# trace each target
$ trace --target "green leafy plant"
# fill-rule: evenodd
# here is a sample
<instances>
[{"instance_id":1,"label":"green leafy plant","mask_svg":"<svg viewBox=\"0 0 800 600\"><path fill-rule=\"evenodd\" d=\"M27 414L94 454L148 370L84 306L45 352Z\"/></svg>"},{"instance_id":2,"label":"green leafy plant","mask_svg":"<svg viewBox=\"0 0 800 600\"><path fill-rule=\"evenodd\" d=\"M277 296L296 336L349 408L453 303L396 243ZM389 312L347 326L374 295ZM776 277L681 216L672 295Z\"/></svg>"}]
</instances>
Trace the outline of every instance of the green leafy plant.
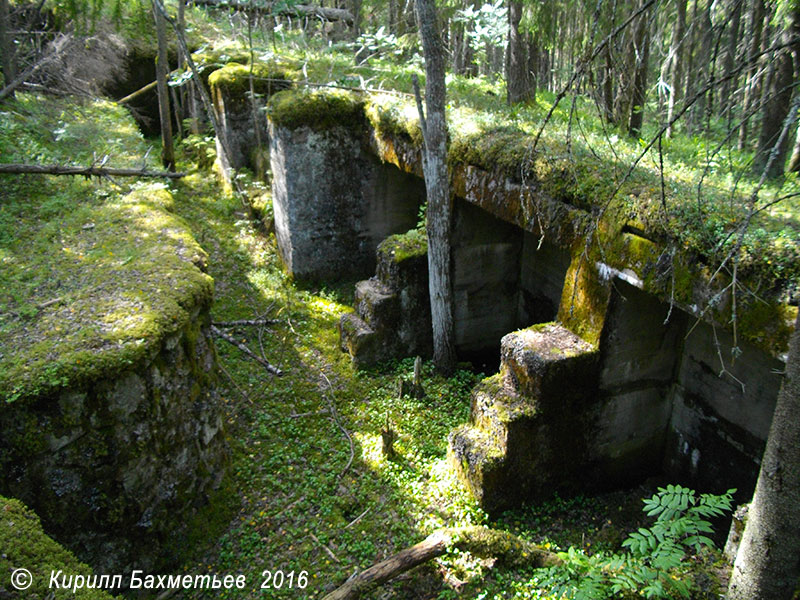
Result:
<instances>
[{"instance_id":1,"label":"green leafy plant","mask_svg":"<svg viewBox=\"0 0 800 600\"><path fill-rule=\"evenodd\" d=\"M720 516L731 510L733 489L721 495L701 494L678 485L669 485L644 501L644 513L656 519L652 526L632 533L622 544L629 552L611 554L601 553L589 555L582 550L571 547L565 552L559 553L564 565L547 569L540 585L549 589L555 598L575 600L599 599L633 594L647 598L690 598L692 582L688 575L687 558L715 545L712 540L713 527L709 519Z\"/></svg>"}]
</instances>

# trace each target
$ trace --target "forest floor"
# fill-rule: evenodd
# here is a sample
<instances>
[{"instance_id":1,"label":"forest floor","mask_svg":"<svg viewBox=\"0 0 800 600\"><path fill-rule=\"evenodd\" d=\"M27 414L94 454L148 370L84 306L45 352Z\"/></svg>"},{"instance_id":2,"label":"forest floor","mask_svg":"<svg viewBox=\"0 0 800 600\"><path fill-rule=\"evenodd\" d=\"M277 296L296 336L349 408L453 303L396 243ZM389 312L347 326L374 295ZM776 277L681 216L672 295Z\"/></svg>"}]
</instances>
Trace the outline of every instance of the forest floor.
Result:
<instances>
[{"instance_id":1,"label":"forest floor","mask_svg":"<svg viewBox=\"0 0 800 600\"><path fill-rule=\"evenodd\" d=\"M236 197L222 193L207 173L196 172L173 187L177 211L192 227L196 238L209 254L209 270L216 283L213 320L270 319L270 326L233 329L235 337L286 373L278 378L228 343L216 341L223 375L220 382L233 458L229 486L201 518L205 521L184 568L189 573L246 573L249 588L212 593L215 598L320 598L354 573L419 541L438 527L484 523L556 549L617 550L628 532L644 524L641 499L652 494L656 483L595 497L555 498L548 503L510 512L491 523L455 479L445 460L449 430L468 419L470 390L481 376L464 369L448 380L436 375L430 363L423 364L425 399L397 398L397 378L411 376L413 359L394 362L369 371L354 371L347 354L340 352L336 324L340 315L351 310L353 281L308 287L289 280L282 267L274 239ZM508 572L466 555L454 553L407 574L372 594L373 598L548 598L547 593L538 589L536 572ZM395 460L387 460L380 450L380 431L388 419L398 436ZM184 598L212 597L209 593L182 592Z\"/></svg>"}]
</instances>

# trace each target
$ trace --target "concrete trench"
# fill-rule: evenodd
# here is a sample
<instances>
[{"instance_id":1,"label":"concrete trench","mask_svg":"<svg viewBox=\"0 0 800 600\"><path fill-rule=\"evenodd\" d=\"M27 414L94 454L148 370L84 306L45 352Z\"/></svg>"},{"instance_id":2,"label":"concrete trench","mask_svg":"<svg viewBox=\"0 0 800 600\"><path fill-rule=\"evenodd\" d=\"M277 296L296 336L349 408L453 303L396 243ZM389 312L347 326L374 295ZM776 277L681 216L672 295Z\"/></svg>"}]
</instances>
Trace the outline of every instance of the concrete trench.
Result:
<instances>
[{"instance_id":1,"label":"concrete trench","mask_svg":"<svg viewBox=\"0 0 800 600\"><path fill-rule=\"evenodd\" d=\"M488 512L495 512L563 490L569 492L619 487L657 474L705 492L721 492L736 486L740 500L751 496L780 383L781 359L739 340L742 356L722 369L719 356L731 356L732 334L692 315L689 306L675 306L645 288L642 260L583 263L579 246L569 241L583 215L579 210L546 198L541 201L549 215L546 226L536 226L526 214L521 185L472 166L454 168L453 262L456 338L458 356L489 364L496 372L473 391L471 421L450 434L449 458L465 484ZM276 235L286 267L295 277L323 280L363 277L356 287L355 313L343 315L339 326L342 349L360 366L395 357L431 354L425 237L412 229L424 197L418 152L406 142L373 131L363 135L339 126L320 131L301 126L291 129L269 123ZM654 245L625 227L620 235L625 248Z\"/></svg>"}]
</instances>

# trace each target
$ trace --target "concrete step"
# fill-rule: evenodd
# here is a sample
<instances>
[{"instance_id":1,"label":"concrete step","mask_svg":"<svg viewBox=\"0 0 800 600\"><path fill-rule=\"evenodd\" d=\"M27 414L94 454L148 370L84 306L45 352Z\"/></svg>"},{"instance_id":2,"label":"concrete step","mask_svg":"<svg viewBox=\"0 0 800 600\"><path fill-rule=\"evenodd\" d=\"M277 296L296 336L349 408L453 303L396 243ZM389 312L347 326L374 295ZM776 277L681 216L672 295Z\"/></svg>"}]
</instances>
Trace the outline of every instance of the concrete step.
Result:
<instances>
[{"instance_id":1,"label":"concrete step","mask_svg":"<svg viewBox=\"0 0 800 600\"><path fill-rule=\"evenodd\" d=\"M346 313L340 319L338 325L340 344L341 349L351 355L354 363L359 366L367 366L381 359L380 340L375 331L355 313Z\"/></svg>"},{"instance_id":2,"label":"concrete step","mask_svg":"<svg viewBox=\"0 0 800 600\"><path fill-rule=\"evenodd\" d=\"M518 421L533 418L536 413L534 404L519 394L513 387L508 385L502 376L498 373L481 381L472 391L471 400L471 425L490 437L505 451L509 428Z\"/></svg>"},{"instance_id":3,"label":"concrete step","mask_svg":"<svg viewBox=\"0 0 800 600\"><path fill-rule=\"evenodd\" d=\"M482 508L489 513L511 504L503 501L506 476L504 449L497 444L495 440L484 432L470 425L462 425L450 433L448 440L448 460L461 481L470 491Z\"/></svg>"},{"instance_id":4,"label":"concrete step","mask_svg":"<svg viewBox=\"0 0 800 600\"><path fill-rule=\"evenodd\" d=\"M398 296L392 289L372 277L371 279L360 281L356 284L355 297L355 306L356 314L366 323L374 328L392 328L398 324L400 319L400 304Z\"/></svg>"},{"instance_id":5,"label":"concrete step","mask_svg":"<svg viewBox=\"0 0 800 600\"><path fill-rule=\"evenodd\" d=\"M557 323L545 323L507 334L501 340L501 372L507 384L528 400L541 413L564 410L587 398L596 387L599 373L599 353L595 347Z\"/></svg>"},{"instance_id":6,"label":"concrete step","mask_svg":"<svg viewBox=\"0 0 800 600\"><path fill-rule=\"evenodd\" d=\"M472 392L471 423L454 430L450 435L448 453L453 467L484 510L492 514L518 505L524 501L546 497L558 490L576 488L586 461L586 451L583 433L587 426L579 417L587 412L573 410L580 404L590 403L596 388L599 368L596 349L558 324L550 323L507 334L502 340L500 372L481 381Z\"/></svg>"}]
</instances>

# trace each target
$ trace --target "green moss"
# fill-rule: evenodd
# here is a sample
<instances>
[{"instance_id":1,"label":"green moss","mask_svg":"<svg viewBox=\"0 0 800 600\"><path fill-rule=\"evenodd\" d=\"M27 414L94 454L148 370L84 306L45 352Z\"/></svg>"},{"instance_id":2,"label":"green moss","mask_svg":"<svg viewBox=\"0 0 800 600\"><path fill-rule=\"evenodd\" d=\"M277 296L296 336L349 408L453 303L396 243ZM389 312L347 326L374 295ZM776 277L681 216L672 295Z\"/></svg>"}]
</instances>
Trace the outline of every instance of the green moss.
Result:
<instances>
[{"instance_id":1,"label":"green moss","mask_svg":"<svg viewBox=\"0 0 800 600\"><path fill-rule=\"evenodd\" d=\"M415 258L425 256L427 252L427 239L425 230L419 229L414 229L402 234L396 234L388 237L379 244L378 252L392 257L395 263L400 263L411 258Z\"/></svg>"},{"instance_id":2,"label":"green moss","mask_svg":"<svg viewBox=\"0 0 800 600\"><path fill-rule=\"evenodd\" d=\"M245 98L250 89L250 82L251 68L249 64L230 63L212 72L208 79L209 86L213 89L223 90L230 97L240 97ZM280 90L288 89L291 85L292 77L291 73L275 63L263 63L259 62L253 64L252 71L254 92L258 95L268 96Z\"/></svg>"},{"instance_id":3,"label":"green moss","mask_svg":"<svg viewBox=\"0 0 800 600\"><path fill-rule=\"evenodd\" d=\"M747 305L739 307L739 313L737 317L737 330L746 340L776 356L788 351L788 340L791 335L797 314L798 308L782 304L764 302L760 299L752 300Z\"/></svg>"},{"instance_id":4,"label":"green moss","mask_svg":"<svg viewBox=\"0 0 800 600\"><path fill-rule=\"evenodd\" d=\"M42 600L46 598L54 600L70 599L89 600L111 600L113 596L99 589L80 589L73 593L71 589L49 589L50 572L62 571L67 580L72 576L81 576L88 578L93 575L91 569L76 559L72 554L46 535L41 526L38 516L17 500L0 497L0 547L3 551L0 555L0 580L9 591L10 597L31 600ZM33 575L31 588L17 594L13 593L8 585L13 569L25 568Z\"/></svg>"},{"instance_id":5,"label":"green moss","mask_svg":"<svg viewBox=\"0 0 800 600\"><path fill-rule=\"evenodd\" d=\"M558 321L585 341L596 347L599 342L604 322L610 296L609 286L603 284L597 271L595 263L579 254L572 261L567 271L558 314Z\"/></svg>"},{"instance_id":6,"label":"green moss","mask_svg":"<svg viewBox=\"0 0 800 600\"><path fill-rule=\"evenodd\" d=\"M288 129L296 129L300 127L307 127L317 131L340 127L356 132L362 131L365 126L364 108L365 104L363 97L355 93L338 90L323 90L317 91L299 90L295 91L287 90L273 95L268 104L267 111L272 122Z\"/></svg>"},{"instance_id":7,"label":"green moss","mask_svg":"<svg viewBox=\"0 0 800 600\"><path fill-rule=\"evenodd\" d=\"M8 195L0 219L0 314L0 397L10 403L126 369L160 344L163 337L186 324L195 308L211 302L214 282L204 273L206 256L183 222L170 212L174 199L162 183L139 185L123 196L108 185L60 178L39 177L7 182ZM96 119L108 128L102 132L78 119L61 127L86 137L76 138L89 152L93 146L100 156L109 136L118 136L111 145L124 145L126 138L135 149L140 138L127 114L108 104L96 103L83 119ZM38 137L28 134L28 144L39 143L46 157L49 132L39 132ZM34 111L45 105L53 109L54 100L24 100ZM0 129L0 147L15 130L12 126L10 132Z\"/></svg>"},{"instance_id":8,"label":"green moss","mask_svg":"<svg viewBox=\"0 0 800 600\"><path fill-rule=\"evenodd\" d=\"M388 96L372 96L367 104L365 111L368 121L379 135L385 137L406 139L416 146L421 147L423 143L423 137L416 108L412 108L406 103L398 101L396 97Z\"/></svg>"}]
</instances>

